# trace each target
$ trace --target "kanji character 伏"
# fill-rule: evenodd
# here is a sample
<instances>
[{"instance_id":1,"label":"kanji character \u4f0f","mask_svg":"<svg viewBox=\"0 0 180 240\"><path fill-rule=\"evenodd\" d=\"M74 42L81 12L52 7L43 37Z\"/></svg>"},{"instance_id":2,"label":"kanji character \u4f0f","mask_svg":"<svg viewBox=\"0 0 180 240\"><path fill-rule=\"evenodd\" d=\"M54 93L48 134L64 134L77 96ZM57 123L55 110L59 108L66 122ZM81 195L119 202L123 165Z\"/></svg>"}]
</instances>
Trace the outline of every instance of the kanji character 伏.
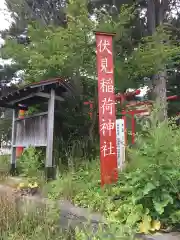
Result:
<instances>
[{"instance_id":1,"label":"kanji character \u4f0f","mask_svg":"<svg viewBox=\"0 0 180 240\"><path fill-rule=\"evenodd\" d=\"M109 50L108 46L109 48L110 44L108 40L100 40L100 41L97 47L98 47L100 53L105 52L103 51L107 51L107 54L108 52L111 56L112 54L113 53Z\"/></svg>"}]
</instances>

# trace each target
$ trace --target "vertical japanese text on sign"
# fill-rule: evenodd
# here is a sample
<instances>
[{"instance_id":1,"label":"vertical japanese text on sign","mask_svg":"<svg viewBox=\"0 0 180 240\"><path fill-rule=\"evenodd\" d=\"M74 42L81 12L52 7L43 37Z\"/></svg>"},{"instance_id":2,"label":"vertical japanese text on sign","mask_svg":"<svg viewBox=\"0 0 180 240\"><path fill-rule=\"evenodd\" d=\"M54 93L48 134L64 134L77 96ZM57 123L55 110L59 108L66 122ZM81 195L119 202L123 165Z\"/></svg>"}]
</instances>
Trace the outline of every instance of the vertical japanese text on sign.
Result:
<instances>
[{"instance_id":1,"label":"vertical japanese text on sign","mask_svg":"<svg viewBox=\"0 0 180 240\"><path fill-rule=\"evenodd\" d=\"M98 82L98 91L99 113L99 120L100 142L100 150L101 172L101 185L108 184L117 181L117 159L116 136L116 116L115 105L114 84L114 80L112 44L112 35L100 33L96 33L97 62Z\"/></svg>"}]
</instances>

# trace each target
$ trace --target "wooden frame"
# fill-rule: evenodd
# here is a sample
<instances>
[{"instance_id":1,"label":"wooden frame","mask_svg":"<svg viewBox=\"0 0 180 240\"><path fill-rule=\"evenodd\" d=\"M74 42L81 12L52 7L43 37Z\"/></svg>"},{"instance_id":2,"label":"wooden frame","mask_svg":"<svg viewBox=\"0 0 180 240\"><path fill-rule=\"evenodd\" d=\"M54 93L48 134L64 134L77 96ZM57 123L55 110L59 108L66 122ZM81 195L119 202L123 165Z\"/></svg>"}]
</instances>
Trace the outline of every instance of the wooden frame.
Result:
<instances>
[{"instance_id":1,"label":"wooden frame","mask_svg":"<svg viewBox=\"0 0 180 240\"><path fill-rule=\"evenodd\" d=\"M16 148L21 146L26 148L30 146L37 147L46 147L46 159L45 166L47 170L47 179L51 179L54 178L54 171L53 150L54 128L54 123L55 101L56 97L55 94L55 90L51 89L48 100L48 111L25 117L23 119L17 118L16 117L17 110L13 109L12 131L12 139L11 160L11 172L15 174L16 168ZM32 121L32 123L35 119L42 121L42 117L46 120L47 117L47 127L44 128L46 129L39 128L39 133L37 129L35 129L33 137L39 136L38 140L42 143L39 144L38 145L31 135L31 139L29 140L26 132L24 133L26 121ZM43 143L40 133L42 133L43 130L46 134L42 136L45 138ZM23 133L25 135L26 143L21 139L25 139L22 137ZM24 126L19 129L18 128L18 124L22 124ZM17 137L18 133L22 134L18 136ZM36 120L35 125L37 125L37 121ZM30 125L27 127L30 128ZM44 136L47 135L47 138Z\"/></svg>"},{"instance_id":2,"label":"wooden frame","mask_svg":"<svg viewBox=\"0 0 180 240\"><path fill-rule=\"evenodd\" d=\"M30 146L37 147L46 147L46 156L45 163L47 180L51 179L55 177L55 169L53 156L54 134L55 105L56 101L63 102L65 101L63 93L67 93L71 96L72 93L69 86L67 80L63 81L62 79L54 79L25 86L24 88L16 90L16 91L8 94L7 96L0 98L0 107L13 108L12 129L11 158L11 173L15 174L17 170L16 167L16 148L19 147L25 148ZM28 106L42 102L43 102L48 101L48 111L43 112L30 116L26 116L22 118L17 118L18 109L28 109Z\"/></svg>"}]
</instances>

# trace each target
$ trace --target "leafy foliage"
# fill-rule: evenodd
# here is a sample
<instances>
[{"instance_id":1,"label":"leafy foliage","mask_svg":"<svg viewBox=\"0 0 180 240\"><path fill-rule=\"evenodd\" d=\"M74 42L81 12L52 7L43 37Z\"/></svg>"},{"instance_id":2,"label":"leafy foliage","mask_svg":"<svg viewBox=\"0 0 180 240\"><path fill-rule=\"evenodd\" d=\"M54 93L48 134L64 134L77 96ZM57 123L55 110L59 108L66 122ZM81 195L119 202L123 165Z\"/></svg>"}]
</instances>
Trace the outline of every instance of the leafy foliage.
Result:
<instances>
[{"instance_id":1,"label":"leafy foliage","mask_svg":"<svg viewBox=\"0 0 180 240\"><path fill-rule=\"evenodd\" d=\"M8 8L12 13L13 20L16 22L16 28L17 26L21 29L25 28L27 26L28 22L34 20L39 21L42 25L46 25L51 24L66 26L66 17L65 12L66 0L51 1L43 0L33 1L35 0L17 0L19 1L10 0L12 1L6 0L6 4Z\"/></svg>"},{"instance_id":2,"label":"leafy foliage","mask_svg":"<svg viewBox=\"0 0 180 240\"><path fill-rule=\"evenodd\" d=\"M71 135L75 136L75 141L83 138L87 139L89 138L92 143L97 137L97 115L95 112L93 124L89 118L88 113L89 109L85 109L83 102L93 100L96 104L97 100L96 62L94 30L101 29L108 31L116 32L117 34L115 41L118 45L123 40L124 44L129 35L129 28L125 28L133 16L132 9L122 8L121 14L117 17L117 21L114 21L110 15L105 15L99 12L96 15L96 20L90 19L86 1L78 0L80 1L72 1L68 4L67 11L68 23L67 27L57 26L51 25L44 27L35 22L29 24L28 33L31 39L31 43L27 45L18 44L15 38L8 40L3 50L3 56L8 58L10 57L25 70L25 82L34 82L59 76L69 78L75 93L75 99L67 100L67 102L57 107L59 111L59 115L57 119L57 123L63 122L61 128L63 141L68 141L67 136ZM119 78L119 70L116 73L116 83ZM117 54L120 54L125 50L121 49ZM127 82L125 78L123 82Z\"/></svg>"},{"instance_id":3,"label":"leafy foliage","mask_svg":"<svg viewBox=\"0 0 180 240\"><path fill-rule=\"evenodd\" d=\"M44 163L43 156L42 152L35 149L36 148L30 147L27 149L25 149L22 155L18 161L18 168L20 171L21 176L35 179L38 178L38 174L37 176L38 171L40 171Z\"/></svg>"},{"instance_id":4,"label":"leafy foliage","mask_svg":"<svg viewBox=\"0 0 180 240\"><path fill-rule=\"evenodd\" d=\"M68 199L72 199L77 204L81 206L91 208L94 210L104 213L110 222L118 222L125 225L146 233L150 231L155 231L168 226L177 226L179 223L179 198L180 160L179 162L180 150L178 140L180 136L180 131L171 124L164 122L157 126L153 126L148 132L148 137L140 136L138 142L138 148L130 150L129 155L131 160L126 170L119 174L119 179L118 184L101 189L100 187L99 178L100 175L98 167L99 163L95 161L77 170L73 173L62 175L48 187L49 197L55 199L63 196Z\"/></svg>"},{"instance_id":5,"label":"leafy foliage","mask_svg":"<svg viewBox=\"0 0 180 240\"><path fill-rule=\"evenodd\" d=\"M174 129L174 126L170 126L166 121L157 127L152 127L149 132L147 139L144 142L144 137L140 138L138 149L132 150L131 155L132 161L128 172L124 173L120 178L121 187L116 188L117 193L122 199L117 218L123 219L124 223L136 224L141 221L144 215L150 217L155 220L160 220L164 224L172 224L172 220L174 213L178 212L179 204L179 177L180 179L179 170L180 166L179 157L180 152L179 145L176 143L180 133L178 129ZM134 207L139 210L134 211ZM133 214L133 218L130 218L131 214Z\"/></svg>"},{"instance_id":6,"label":"leafy foliage","mask_svg":"<svg viewBox=\"0 0 180 240\"><path fill-rule=\"evenodd\" d=\"M100 22L97 22L89 18L86 1L71 1L67 8L68 24L67 28L50 26L47 28L40 27L37 23L30 26L28 32L32 42L29 46L17 45L16 41L9 41L4 51L6 57L11 56L17 62L26 68L26 81L37 81L51 77L64 76L69 76L72 80L76 81L76 85L82 86L83 79L87 79L89 85L94 84L96 70L95 69L95 44L93 36L93 30L102 29L104 30L118 33L116 41L118 41L121 37L125 36L125 25L133 15L129 16L130 11L127 11L123 8L117 22L114 22L110 16L107 16L100 13Z\"/></svg>"}]
</instances>

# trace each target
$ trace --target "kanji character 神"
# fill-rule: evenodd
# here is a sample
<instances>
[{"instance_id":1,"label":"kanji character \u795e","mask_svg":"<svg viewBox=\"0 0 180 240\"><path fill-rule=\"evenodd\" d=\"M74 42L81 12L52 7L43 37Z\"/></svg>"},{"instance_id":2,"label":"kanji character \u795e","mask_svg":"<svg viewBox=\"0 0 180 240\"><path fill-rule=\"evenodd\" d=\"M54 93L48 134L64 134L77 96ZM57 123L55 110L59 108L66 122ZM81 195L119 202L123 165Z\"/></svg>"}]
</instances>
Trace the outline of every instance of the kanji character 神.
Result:
<instances>
[{"instance_id":1,"label":"kanji character \u795e","mask_svg":"<svg viewBox=\"0 0 180 240\"><path fill-rule=\"evenodd\" d=\"M114 93L114 88L111 77L110 79L102 79L100 83L101 84L101 88L102 92L110 93Z\"/></svg>"},{"instance_id":2,"label":"kanji character \u795e","mask_svg":"<svg viewBox=\"0 0 180 240\"><path fill-rule=\"evenodd\" d=\"M99 52L101 53L105 51L107 51L107 54L108 52L111 56L112 54L113 53L109 50L108 46L109 48L110 44L108 40L100 40L100 41L97 47L99 48Z\"/></svg>"},{"instance_id":3,"label":"kanji character \u795e","mask_svg":"<svg viewBox=\"0 0 180 240\"><path fill-rule=\"evenodd\" d=\"M102 152L104 157L111 155L115 155L115 152L113 151L115 148L112 143L113 142L109 142L107 145L107 142L104 142L104 144L101 148L101 152Z\"/></svg>"},{"instance_id":4,"label":"kanji character \u795e","mask_svg":"<svg viewBox=\"0 0 180 240\"><path fill-rule=\"evenodd\" d=\"M113 107L115 103L109 96L108 100L107 98L104 98L102 102L103 102L102 106L101 106L103 113L103 114L107 111L111 116L113 112Z\"/></svg>"},{"instance_id":5,"label":"kanji character \u795e","mask_svg":"<svg viewBox=\"0 0 180 240\"><path fill-rule=\"evenodd\" d=\"M108 59L106 58L102 58L101 61L101 72L107 73L108 74L113 73L113 70L112 69L108 71Z\"/></svg>"},{"instance_id":6,"label":"kanji character \u795e","mask_svg":"<svg viewBox=\"0 0 180 240\"><path fill-rule=\"evenodd\" d=\"M115 122L112 122L112 120L110 118L108 122L104 122L106 121L103 119L103 122L100 126L100 132L101 130L104 136L105 136L107 130L110 137L112 132L112 131L115 127Z\"/></svg>"}]
</instances>

